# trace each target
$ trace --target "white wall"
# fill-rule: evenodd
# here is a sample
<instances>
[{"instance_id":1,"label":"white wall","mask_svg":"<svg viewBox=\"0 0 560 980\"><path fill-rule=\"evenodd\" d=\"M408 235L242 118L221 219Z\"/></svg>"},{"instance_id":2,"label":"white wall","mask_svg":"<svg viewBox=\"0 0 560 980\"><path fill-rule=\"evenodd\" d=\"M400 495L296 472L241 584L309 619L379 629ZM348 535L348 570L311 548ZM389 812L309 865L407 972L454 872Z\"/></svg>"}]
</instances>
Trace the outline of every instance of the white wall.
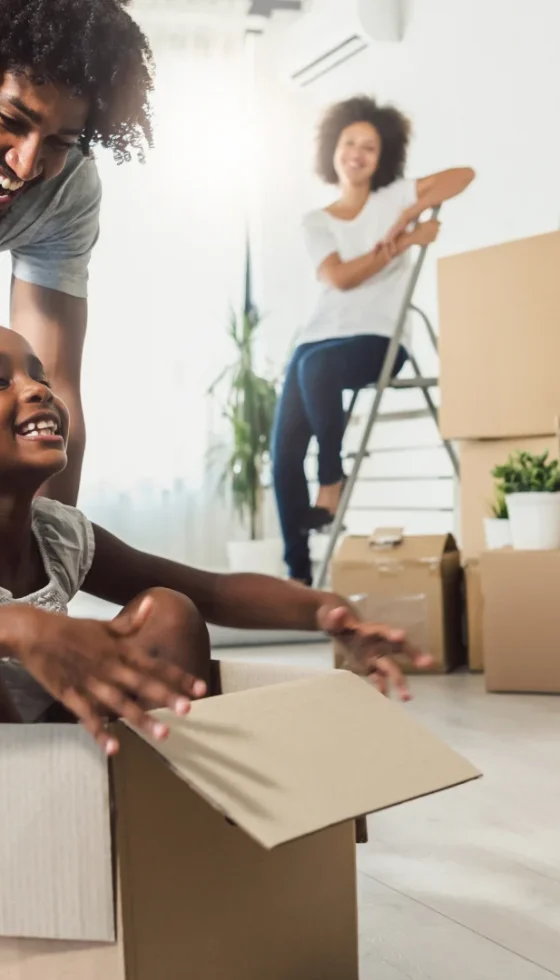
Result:
<instances>
[{"instance_id":1,"label":"white wall","mask_svg":"<svg viewBox=\"0 0 560 980\"><path fill-rule=\"evenodd\" d=\"M261 50L261 93L268 114L264 130L263 173L262 303L271 313L267 342L275 358L283 352L296 326L304 319L313 295L312 277L298 236L301 213L322 201L324 192L310 175L315 125L321 109L329 103L363 91L396 104L412 118L415 134L409 158L409 175L419 176L453 165L468 164L477 168L478 180L461 200L445 205L441 238L432 250L417 293L420 303L437 322L436 257L554 229L560 226L560 132L560 66L557 58L560 33L560 2L552 0L436 0L409 0L405 40L396 46L377 43L308 89L295 92L284 84L274 55L284 28L273 27ZM408 503L418 505L431 497L448 506L453 500L452 484L388 484L370 484L364 491L368 501L382 505L408 492ZM420 454L376 458L375 473L408 472L449 472L444 459L430 454L420 463ZM409 529L451 526L451 515L392 514L387 512L353 517L350 526L354 528L406 518ZM382 433L381 441L408 445L434 439L423 423L416 423L403 430ZM419 352L426 370L430 369L428 350L419 342ZM329 0L314 0L316 9Z\"/></svg>"}]
</instances>

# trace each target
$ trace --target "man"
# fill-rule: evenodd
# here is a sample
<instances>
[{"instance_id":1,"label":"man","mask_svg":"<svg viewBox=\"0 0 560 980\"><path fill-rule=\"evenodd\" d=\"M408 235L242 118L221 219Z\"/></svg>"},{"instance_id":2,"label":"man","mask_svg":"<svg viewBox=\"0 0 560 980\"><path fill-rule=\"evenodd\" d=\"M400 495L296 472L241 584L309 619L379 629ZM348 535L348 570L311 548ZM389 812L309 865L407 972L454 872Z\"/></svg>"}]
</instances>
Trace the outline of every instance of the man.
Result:
<instances>
[{"instance_id":1,"label":"man","mask_svg":"<svg viewBox=\"0 0 560 980\"><path fill-rule=\"evenodd\" d=\"M100 182L91 152L96 145L112 149L117 161L122 163L151 143L149 98L152 87L152 57L147 39L125 9L128 0L2 0L0 7L0 250L12 251L11 327L27 339L43 361L54 388L70 409L71 425L68 468L45 487L45 494L73 506L77 500L85 443L85 429L80 393L80 375L87 320L87 267L99 232Z\"/></svg>"}]
</instances>

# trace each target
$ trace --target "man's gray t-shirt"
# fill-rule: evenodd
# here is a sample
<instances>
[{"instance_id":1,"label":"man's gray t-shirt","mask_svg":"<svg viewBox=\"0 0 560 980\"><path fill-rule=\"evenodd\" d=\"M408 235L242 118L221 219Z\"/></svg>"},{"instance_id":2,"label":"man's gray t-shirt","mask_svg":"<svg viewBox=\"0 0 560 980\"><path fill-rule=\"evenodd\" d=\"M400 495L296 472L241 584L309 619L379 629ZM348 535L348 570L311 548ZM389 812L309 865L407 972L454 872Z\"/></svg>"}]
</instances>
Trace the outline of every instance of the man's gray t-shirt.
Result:
<instances>
[{"instance_id":1,"label":"man's gray t-shirt","mask_svg":"<svg viewBox=\"0 0 560 980\"><path fill-rule=\"evenodd\" d=\"M99 236L99 216L101 197L101 184L94 159L84 157L80 148L71 151L63 171L58 177L37 185L17 198L14 203L0 218L0 251L12 250L13 275L23 281L55 290L80 298L87 297L88 266L92 250Z\"/></svg>"}]
</instances>

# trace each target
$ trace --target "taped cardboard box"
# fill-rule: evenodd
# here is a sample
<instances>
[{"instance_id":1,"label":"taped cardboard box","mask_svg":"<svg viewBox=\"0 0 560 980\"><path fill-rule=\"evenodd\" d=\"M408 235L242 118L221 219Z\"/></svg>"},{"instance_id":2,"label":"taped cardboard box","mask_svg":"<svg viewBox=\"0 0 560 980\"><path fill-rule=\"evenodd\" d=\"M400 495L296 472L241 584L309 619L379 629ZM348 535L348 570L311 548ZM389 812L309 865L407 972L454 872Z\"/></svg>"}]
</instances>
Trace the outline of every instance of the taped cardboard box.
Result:
<instances>
[{"instance_id":1,"label":"taped cardboard box","mask_svg":"<svg viewBox=\"0 0 560 980\"><path fill-rule=\"evenodd\" d=\"M484 668L483 623L483 600L481 580L480 564L478 560L470 560L465 566L465 584L468 664L471 671L480 673Z\"/></svg>"},{"instance_id":2,"label":"taped cardboard box","mask_svg":"<svg viewBox=\"0 0 560 980\"><path fill-rule=\"evenodd\" d=\"M485 553L481 559L482 588L484 597L483 628L486 686L492 692L560 693L560 551L534 552L505 550Z\"/></svg>"},{"instance_id":3,"label":"taped cardboard box","mask_svg":"<svg viewBox=\"0 0 560 980\"><path fill-rule=\"evenodd\" d=\"M560 361L560 275L560 231L440 259L438 269L439 293L439 342L441 393L440 426L442 434L447 439L505 438L540 435L550 432L550 421L559 411L558 368Z\"/></svg>"},{"instance_id":4,"label":"taped cardboard box","mask_svg":"<svg viewBox=\"0 0 560 980\"><path fill-rule=\"evenodd\" d=\"M109 766L83 730L76 726L0 726L0 941L1 980L180 980L187 975L203 980L289 980L308 978L358 980L355 838L354 817L469 781L480 774L467 762L426 730L404 709L379 696L369 685L344 671L311 674L228 663L220 671L223 695L196 704L188 721L165 716L173 728L169 742L157 747L120 725L121 752Z\"/></svg>"},{"instance_id":5,"label":"taped cardboard box","mask_svg":"<svg viewBox=\"0 0 560 980\"><path fill-rule=\"evenodd\" d=\"M468 560L478 557L485 549L484 518L491 516L491 508L494 496L494 482L492 471L496 465L504 464L511 453L521 450L536 454L549 451L551 458L558 458L558 438L552 435L527 439L489 440L461 443L460 450L461 484L460 489L461 550L464 559ZM549 426L552 431L554 427L552 417L549 422Z\"/></svg>"},{"instance_id":6,"label":"taped cardboard box","mask_svg":"<svg viewBox=\"0 0 560 980\"><path fill-rule=\"evenodd\" d=\"M452 535L406 536L401 528L380 528L370 536L348 536L342 542L332 562L331 574L333 591L354 601L364 618L406 630L409 640L420 649L430 652L434 659L434 670L445 673L464 662L465 655L461 637L461 588L462 572L459 553ZM338 650L337 659L342 659Z\"/></svg>"}]
</instances>

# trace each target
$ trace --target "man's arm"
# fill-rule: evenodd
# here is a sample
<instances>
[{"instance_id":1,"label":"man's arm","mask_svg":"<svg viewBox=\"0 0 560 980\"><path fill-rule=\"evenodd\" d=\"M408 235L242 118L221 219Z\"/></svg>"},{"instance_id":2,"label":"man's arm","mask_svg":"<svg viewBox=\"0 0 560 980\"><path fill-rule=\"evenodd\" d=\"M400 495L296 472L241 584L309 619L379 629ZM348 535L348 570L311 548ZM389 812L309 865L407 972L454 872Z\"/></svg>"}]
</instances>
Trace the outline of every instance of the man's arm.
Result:
<instances>
[{"instance_id":1,"label":"man's arm","mask_svg":"<svg viewBox=\"0 0 560 980\"><path fill-rule=\"evenodd\" d=\"M71 425L68 449L68 464L64 472L52 479L42 491L43 495L75 507L77 501L85 444L85 426L81 401L80 382L83 349L87 322L87 301L82 298L20 280L14 277L12 281L11 310L11 326L26 339L43 363L47 376L55 392L65 403L70 411Z\"/></svg>"},{"instance_id":2,"label":"man's arm","mask_svg":"<svg viewBox=\"0 0 560 980\"><path fill-rule=\"evenodd\" d=\"M250 574L221 574L194 569L169 560L149 555L132 548L105 530L94 525L95 543L95 555L91 569L83 586L85 592L119 605L125 605L141 593L155 587L164 587L188 596L207 622L234 628L317 631L322 628L318 621L318 613L325 608L350 607L346 601L330 593L305 588L300 585L266 576Z\"/></svg>"}]
</instances>

